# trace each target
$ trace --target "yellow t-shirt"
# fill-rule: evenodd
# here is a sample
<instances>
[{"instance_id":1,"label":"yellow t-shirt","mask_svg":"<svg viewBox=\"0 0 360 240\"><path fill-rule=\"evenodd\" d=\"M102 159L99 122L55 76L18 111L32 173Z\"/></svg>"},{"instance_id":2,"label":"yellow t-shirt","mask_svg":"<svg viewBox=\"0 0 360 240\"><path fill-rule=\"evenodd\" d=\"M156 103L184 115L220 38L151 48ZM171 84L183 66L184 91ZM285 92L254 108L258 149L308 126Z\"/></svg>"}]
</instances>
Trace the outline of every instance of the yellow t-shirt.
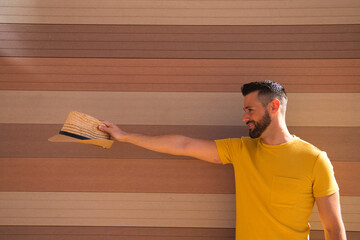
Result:
<instances>
[{"instance_id":1,"label":"yellow t-shirt","mask_svg":"<svg viewBox=\"0 0 360 240\"><path fill-rule=\"evenodd\" d=\"M284 144L278 145L268 145L261 142L260 138L254 139L245 136L239 139L215 140L223 164L233 164L235 173L236 191L236 240L274 239L279 240L300 240L308 239L310 227L308 222L313 208L315 197L327 196L338 191L339 189L334 176L332 166L326 154L310 144L295 136L292 140Z\"/></svg>"}]
</instances>

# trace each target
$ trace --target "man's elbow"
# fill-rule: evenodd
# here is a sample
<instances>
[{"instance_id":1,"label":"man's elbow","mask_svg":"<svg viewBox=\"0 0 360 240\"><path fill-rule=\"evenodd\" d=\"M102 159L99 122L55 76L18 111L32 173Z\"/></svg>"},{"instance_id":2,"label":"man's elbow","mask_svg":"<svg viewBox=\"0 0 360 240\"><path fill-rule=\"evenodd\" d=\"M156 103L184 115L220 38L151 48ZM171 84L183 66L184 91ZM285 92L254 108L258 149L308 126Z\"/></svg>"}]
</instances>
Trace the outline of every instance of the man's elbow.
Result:
<instances>
[{"instance_id":1,"label":"man's elbow","mask_svg":"<svg viewBox=\"0 0 360 240\"><path fill-rule=\"evenodd\" d=\"M331 239L342 240L346 240L346 233L344 225L341 223L337 224L329 227L327 227L323 230L327 233L324 235L328 237L325 239L333 240Z\"/></svg>"}]
</instances>

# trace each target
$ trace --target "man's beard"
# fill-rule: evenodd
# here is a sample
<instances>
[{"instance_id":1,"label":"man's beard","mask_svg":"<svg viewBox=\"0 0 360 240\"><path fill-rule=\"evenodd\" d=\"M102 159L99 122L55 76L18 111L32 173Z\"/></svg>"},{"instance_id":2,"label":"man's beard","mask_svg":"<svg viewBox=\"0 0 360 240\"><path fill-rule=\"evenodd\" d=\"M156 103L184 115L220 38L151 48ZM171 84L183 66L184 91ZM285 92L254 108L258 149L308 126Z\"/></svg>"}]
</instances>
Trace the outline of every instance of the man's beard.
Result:
<instances>
[{"instance_id":1,"label":"man's beard","mask_svg":"<svg viewBox=\"0 0 360 240\"><path fill-rule=\"evenodd\" d=\"M261 135L266 129L270 124L271 123L271 119L269 114L267 110L265 110L265 113L261 120L257 122L253 121L248 121L247 124L249 123L253 123L254 125L254 126L253 130L249 129L249 136L252 138L257 138L261 136Z\"/></svg>"}]
</instances>

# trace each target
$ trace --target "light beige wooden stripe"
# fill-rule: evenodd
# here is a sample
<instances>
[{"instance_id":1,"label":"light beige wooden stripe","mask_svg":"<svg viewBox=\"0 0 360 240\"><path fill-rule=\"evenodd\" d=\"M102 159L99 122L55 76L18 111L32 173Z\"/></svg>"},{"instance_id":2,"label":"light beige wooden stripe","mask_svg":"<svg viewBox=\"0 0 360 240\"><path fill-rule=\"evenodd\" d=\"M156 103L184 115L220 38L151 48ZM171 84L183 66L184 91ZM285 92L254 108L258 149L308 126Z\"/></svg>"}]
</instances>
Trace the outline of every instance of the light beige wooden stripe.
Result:
<instances>
[{"instance_id":1,"label":"light beige wooden stripe","mask_svg":"<svg viewBox=\"0 0 360 240\"><path fill-rule=\"evenodd\" d=\"M159 1L155 0L149 1L96 1L92 0L72 1L16 0L10 1L0 0L0 21L4 23L28 23L81 24L148 24L183 25L277 25L300 24L353 24L360 23L359 8L358 1L354 0L336 1L338 0L292 1L185 1Z\"/></svg>"},{"instance_id":2,"label":"light beige wooden stripe","mask_svg":"<svg viewBox=\"0 0 360 240\"><path fill-rule=\"evenodd\" d=\"M234 195L215 195L208 194L204 195L190 194L129 194L81 193L37 193L31 192L25 193L7 192L0 192L0 225L68 225L87 226L145 226L152 227L156 226L167 227L234 227L235 212L234 203L235 205Z\"/></svg>"},{"instance_id":3,"label":"light beige wooden stripe","mask_svg":"<svg viewBox=\"0 0 360 240\"><path fill-rule=\"evenodd\" d=\"M327 0L301 1L278 0L266 1L259 0L247 1L246 0L236 1L232 0L228 1L219 1L203 0L199 1L189 0L169 0L165 1L154 0L150 1L146 0L124 0L120 1L108 0L103 0L100 2L96 0L86 0L80 1L64 0L60 2L55 0L17 0L5 1L0 1L0 6L17 7L26 7L53 8L95 8L99 9L118 8L132 8L153 9L153 8L160 9L196 9L200 8L213 9L226 9L230 8L234 9L237 8L242 9L240 8L249 9L247 8L258 9L267 8L271 9L278 8L282 9L295 8L329 8L354 7L352 8L360 7L360 3L358 1L350 0L337 1L333 0Z\"/></svg>"},{"instance_id":4,"label":"light beige wooden stripe","mask_svg":"<svg viewBox=\"0 0 360 240\"><path fill-rule=\"evenodd\" d=\"M75 110L84 112L98 118L108 119L119 124L174 125L219 125L238 126L243 124L241 120L243 112L242 107L243 98L240 93L207 93L167 92L87 92L65 91L0 91L0 108L3 112L0 116L0 123L13 123L62 124L70 111ZM336 126L355 127L360 126L359 112L360 108L360 93L289 93L289 99L287 121L289 126Z\"/></svg>"},{"instance_id":5,"label":"light beige wooden stripe","mask_svg":"<svg viewBox=\"0 0 360 240\"><path fill-rule=\"evenodd\" d=\"M0 192L0 225L59 225L70 226L74 225L81 226L127 226L150 227L196 227L229 228L235 227L235 195L231 194L167 194L117 193L96 193L54 192L41 193L31 192ZM348 231L360 231L360 225L360 197L341 197L342 211L343 218ZM315 207L310 222L313 230L322 229L316 209Z\"/></svg>"},{"instance_id":6,"label":"light beige wooden stripe","mask_svg":"<svg viewBox=\"0 0 360 240\"><path fill-rule=\"evenodd\" d=\"M360 231L360 197L341 197L341 210L344 223L347 231ZM315 205L312 214L310 218L310 222L312 229L323 229L319 214L317 208L316 203Z\"/></svg>"}]
</instances>

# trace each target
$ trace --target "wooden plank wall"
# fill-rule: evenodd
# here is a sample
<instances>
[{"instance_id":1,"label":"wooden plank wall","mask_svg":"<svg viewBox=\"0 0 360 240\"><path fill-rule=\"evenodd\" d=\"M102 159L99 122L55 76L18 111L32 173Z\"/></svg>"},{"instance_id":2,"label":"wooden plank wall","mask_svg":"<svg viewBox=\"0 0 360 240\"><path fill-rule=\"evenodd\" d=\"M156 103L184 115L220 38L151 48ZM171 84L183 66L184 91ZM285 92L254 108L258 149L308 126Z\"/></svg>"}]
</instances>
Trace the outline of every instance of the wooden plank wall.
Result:
<instances>
[{"instance_id":1,"label":"wooden plank wall","mask_svg":"<svg viewBox=\"0 0 360 240\"><path fill-rule=\"evenodd\" d=\"M151 152L128 144L115 143L109 150L87 145L48 142L47 138L57 133L70 110L76 110L116 122L126 130L154 135L172 133L208 139L215 139L247 135L247 130L241 122L242 110L241 85L246 82L269 79L281 82L288 91L290 100L287 119L291 132L326 151L331 159L341 191L342 210L349 240L360 238L359 142L360 138L360 2L355 0L274 1L140 0L81 0L0 0L0 239L135 239L234 239L235 213L233 169L229 166L218 166L192 159ZM324 239L321 224L315 207L311 220L311 239Z\"/></svg>"}]
</instances>

